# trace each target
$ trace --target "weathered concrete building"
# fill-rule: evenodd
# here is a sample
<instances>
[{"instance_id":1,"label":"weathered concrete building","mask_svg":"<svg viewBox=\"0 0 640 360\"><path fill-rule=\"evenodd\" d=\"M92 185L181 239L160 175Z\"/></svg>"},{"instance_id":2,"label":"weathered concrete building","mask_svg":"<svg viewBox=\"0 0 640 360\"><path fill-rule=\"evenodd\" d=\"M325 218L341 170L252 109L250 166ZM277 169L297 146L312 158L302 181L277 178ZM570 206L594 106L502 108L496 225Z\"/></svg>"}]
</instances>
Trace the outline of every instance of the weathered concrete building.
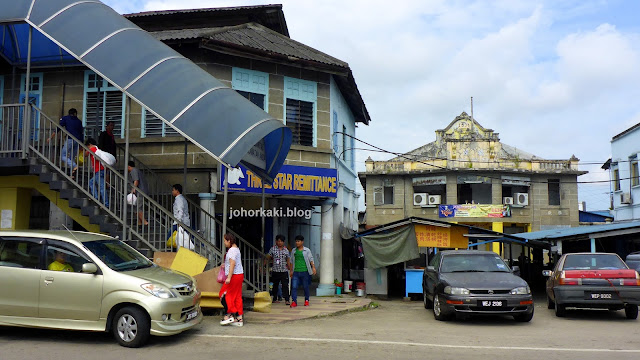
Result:
<instances>
[{"instance_id":1,"label":"weathered concrete building","mask_svg":"<svg viewBox=\"0 0 640 360\"><path fill-rule=\"evenodd\" d=\"M566 160L546 160L501 142L497 133L480 125L477 121L464 112L443 129L436 131L436 140L407 153L387 161L366 160L366 171L358 174L366 190L366 218L367 228L411 217L416 217L447 220L509 234L547 229L579 226L577 176L587 173L578 169L578 158L572 157ZM496 242L494 250L498 251Z\"/></svg>"}]
</instances>

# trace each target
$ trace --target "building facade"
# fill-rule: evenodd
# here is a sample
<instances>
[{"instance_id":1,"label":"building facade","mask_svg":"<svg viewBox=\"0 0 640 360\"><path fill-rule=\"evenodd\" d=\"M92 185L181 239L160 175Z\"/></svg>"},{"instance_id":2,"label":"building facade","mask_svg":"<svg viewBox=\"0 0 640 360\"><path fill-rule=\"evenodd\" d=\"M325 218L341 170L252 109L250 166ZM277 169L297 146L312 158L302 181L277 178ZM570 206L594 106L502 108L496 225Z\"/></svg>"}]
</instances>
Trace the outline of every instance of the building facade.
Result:
<instances>
[{"instance_id":1,"label":"building facade","mask_svg":"<svg viewBox=\"0 0 640 360\"><path fill-rule=\"evenodd\" d=\"M366 171L358 174L366 190L366 218L367 228L411 217L445 220L509 234L565 227L579 226L577 177L585 173L577 169L579 159L572 157L566 160L546 160L501 142L497 133L484 127L464 112L443 129L436 131L436 140L401 156L385 161L366 160Z\"/></svg>"},{"instance_id":2,"label":"building facade","mask_svg":"<svg viewBox=\"0 0 640 360\"><path fill-rule=\"evenodd\" d=\"M293 142L284 167L273 184L266 184L264 209L262 202L262 181L245 168L236 169L228 201L229 209L253 210L249 215L230 218L227 225L254 246L268 251L275 234L284 233L290 246L294 245L293 236L303 235L313 252L322 282L327 284L325 291L332 291L333 277L342 278L340 224L357 229L358 198L351 136L355 136L356 123L368 124L369 116L348 64L290 38L281 5L150 12L124 15L128 19L207 71L227 86L234 89L275 118L280 119L293 131ZM62 67L43 67L31 70L29 95L35 105L51 118L58 118L75 107L85 127L85 136L97 138L108 122L114 121L116 142L123 144L126 130L130 135L130 152L139 164L149 168L167 184L182 183L186 195L220 218L222 211L222 183L225 173L214 159L144 108L127 98L123 92L77 61ZM0 58L0 104L24 102L25 69L13 67ZM265 237L262 241L262 219L257 210L281 209L282 213L272 213L265 218ZM206 112L201 116L211 118L211 132L224 125L224 120ZM48 215L51 228L71 219L60 220L59 211ZM126 116L130 125L125 130Z\"/></svg>"},{"instance_id":3,"label":"building facade","mask_svg":"<svg viewBox=\"0 0 640 360\"><path fill-rule=\"evenodd\" d=\"M611 141L611 159L604 164L603 168L610 170L610 177L611 181L610 190L611 211L615 221L623 221L636 220L640 219L640 176L638 166L638 155L640 152L640 124L637 124L632 127L613 137Z\"/></svg>"}]
</instances>

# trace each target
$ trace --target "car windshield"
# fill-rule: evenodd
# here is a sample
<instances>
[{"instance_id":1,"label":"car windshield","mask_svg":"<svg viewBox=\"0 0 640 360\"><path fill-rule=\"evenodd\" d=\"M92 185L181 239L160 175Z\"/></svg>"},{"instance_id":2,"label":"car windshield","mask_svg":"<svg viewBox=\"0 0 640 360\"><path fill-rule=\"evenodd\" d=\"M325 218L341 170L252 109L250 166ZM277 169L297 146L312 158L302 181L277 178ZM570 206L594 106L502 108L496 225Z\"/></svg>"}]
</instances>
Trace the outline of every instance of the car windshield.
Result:
<instances>
[{"instance_id":1,"label":"car windshield","mask_svg":"<svg viewBox=\"0 0 640 360\"><path fill-rule=\"evenodd\" d=\"M153 266L153 263L134 249L119 240L114 239L112 240L104 240L83 242L83 245L100 259L106 265L110 268L116 271L128 271Z\"/></svg>"},{"instance_id":2,"label":"car windshield","mask_svg":"<svg viewBox=\"0 0 640 360\"><path fill-rule=\"evenodd\" d=\"M611 254L571 254L566 256L564 263L563 270L594 270L599 269L604 270L627 269L627 267L621 259L617 255Z\"/></svg>"},{"instance_id":3,"label":"car windshield","mask_svg":"<svg viewBox=\"0 0 640 360\"><path fill-rule=\"evenodd\" d=\"M497 255L487 254L455 254L451 255L443 256L440 272L510 272L509 268L502 259L502 258Z\"/></svg>"}]
</instances>

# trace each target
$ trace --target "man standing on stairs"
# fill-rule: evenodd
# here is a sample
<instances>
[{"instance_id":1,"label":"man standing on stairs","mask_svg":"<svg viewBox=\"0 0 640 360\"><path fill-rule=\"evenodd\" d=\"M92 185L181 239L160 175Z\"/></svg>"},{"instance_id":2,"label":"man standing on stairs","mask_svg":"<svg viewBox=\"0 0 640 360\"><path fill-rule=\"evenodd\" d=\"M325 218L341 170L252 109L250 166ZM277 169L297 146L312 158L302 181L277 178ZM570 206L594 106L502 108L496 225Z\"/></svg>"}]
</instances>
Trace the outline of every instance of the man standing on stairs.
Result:
<instances>
[{"instance_id":1,"label":"man standing on stairs","mask_svg":"<svg viewBox=\"0 0 640 360\"><path fill-rule=\"evenodd\" d=\"M109 208L109 199L105 195L105 189L106 185L105 180L105 169L101 162L97 159L95 154L98 148L96 142L93 138L89 138L86 142L86 144L89 148L88 156L90 154L90 159L92 164L94 173L94 177L89 181L89 190L93 196L99 201L102 201L107 208Z\"/></svg>"},{"instance_id":2,"label":"man standing on stairs","mask_svg":"<svg viewBox=\"0 0 640 360\"><path fill-rule=\"evenodd\" d=\"M70 137L65 137L66 139L62 148L62 162L67 165L67 169L71 169L71 175L74 180L79 165L75 162L79 147L79 144L84 141L84 131L82 121L77 116L77 110L74 108L70 108L67 116L63 116L60 121L60 126L64 128L73 136L79 140L77 141ZM58 134L55 130L49 139L47 139L47 143Z\"/></svg>"},{"instance_id":3,"label":"man standing on stairs","mask_svg":"<svg viewBox=\"0 0 640 360\"><path fill-rule=\"evenodd\" d=\"M183 189L181 184L174 184L172 188L172 194L175 198L173 206L173 214L175 218L185 224L186 226L190 226L190 220L188 206L186 199L182 194ZM174 223L173 227L172 232L177 230L177 223Z\"/></svg>"},{"instance_id":4,"label":"man standing on stairs","mask_svg":"<svg viewBox=\"0 0 640 360\"><path fill-rule=\"evenodd\" d=\"M133 186L132 187L130 193L137 197L140 195L136 193L136 187L145 194L149 194L141 171L135 167L135 163L133 160L128 162L128 169ZM135 203L138 210L139 225L149 225L148 221L144 218L142 202L144 201L140 197Z\"/></svg>"}]
</instances>

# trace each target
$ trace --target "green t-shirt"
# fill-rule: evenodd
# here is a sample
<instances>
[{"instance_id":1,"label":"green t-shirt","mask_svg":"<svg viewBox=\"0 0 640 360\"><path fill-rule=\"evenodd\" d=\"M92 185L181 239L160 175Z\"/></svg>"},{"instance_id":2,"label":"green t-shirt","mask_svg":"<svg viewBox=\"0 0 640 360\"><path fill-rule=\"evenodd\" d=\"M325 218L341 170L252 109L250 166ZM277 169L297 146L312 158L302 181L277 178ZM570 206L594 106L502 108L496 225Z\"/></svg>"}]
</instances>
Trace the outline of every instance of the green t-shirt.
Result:
<instances>
[{"instance_id":1,"label":"green t-shirt","mask_svg":"<svg viewBox=\"0 0 640 360\"><path fill-rule=\"evenodd\" d=\"M294 262L294 271L297 272L306 272L308 271L304 257L303 252L303 251L296 249L295 253L294 254L295 259Z\"/></svg>"}]
</instances>

